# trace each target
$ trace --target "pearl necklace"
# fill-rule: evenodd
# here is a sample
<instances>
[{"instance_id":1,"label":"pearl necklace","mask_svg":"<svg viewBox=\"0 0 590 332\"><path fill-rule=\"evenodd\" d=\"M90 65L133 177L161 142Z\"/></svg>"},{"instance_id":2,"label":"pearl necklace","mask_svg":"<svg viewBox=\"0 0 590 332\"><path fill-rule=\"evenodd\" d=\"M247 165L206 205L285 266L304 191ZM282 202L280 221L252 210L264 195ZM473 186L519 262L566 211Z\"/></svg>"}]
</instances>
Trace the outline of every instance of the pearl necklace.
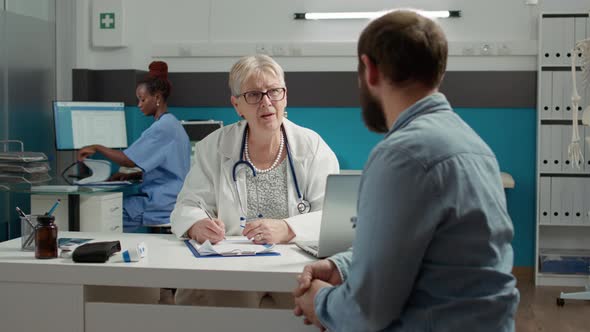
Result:
<instances>
[{"instance_id":1,"label":"pearl necklace","mask_svg":"<svg viewBox=\"0 0 590 332\"><path fill-rule=\"evenodd\" d=\"M250 158L248 146L248 132L246 132L245 139L245 143L244 152L246 159L253 167L257 174L258 173L266 173L274 169L278 164L281 158L284 146L284 137L282 133L281 131L281 133L280 144L278 153L273 163L269 168L265 169L258 169L251 160Z\"/></svg>"}]
</instances>

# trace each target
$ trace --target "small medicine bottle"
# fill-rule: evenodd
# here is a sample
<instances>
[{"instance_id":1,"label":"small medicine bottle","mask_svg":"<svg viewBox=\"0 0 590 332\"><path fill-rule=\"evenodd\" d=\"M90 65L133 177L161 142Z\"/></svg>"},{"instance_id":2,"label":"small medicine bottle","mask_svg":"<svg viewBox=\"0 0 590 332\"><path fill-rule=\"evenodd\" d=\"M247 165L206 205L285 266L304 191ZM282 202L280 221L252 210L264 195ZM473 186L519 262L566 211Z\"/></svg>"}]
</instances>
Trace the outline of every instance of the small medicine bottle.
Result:
<instances>
[{"instance_id":1,"label":"small medicine bottle","mask_svg":"<svg viewBox=\"0 0 590 332\"><path fill-rule=\"evenodd\" d=\"M42 259L57 258L58 254L58 242L57 240L58 230L57 226L54 222L55 216L42 215L37 218L38 223L35 228L35 258Z\"/></svg>"}]
</instances>

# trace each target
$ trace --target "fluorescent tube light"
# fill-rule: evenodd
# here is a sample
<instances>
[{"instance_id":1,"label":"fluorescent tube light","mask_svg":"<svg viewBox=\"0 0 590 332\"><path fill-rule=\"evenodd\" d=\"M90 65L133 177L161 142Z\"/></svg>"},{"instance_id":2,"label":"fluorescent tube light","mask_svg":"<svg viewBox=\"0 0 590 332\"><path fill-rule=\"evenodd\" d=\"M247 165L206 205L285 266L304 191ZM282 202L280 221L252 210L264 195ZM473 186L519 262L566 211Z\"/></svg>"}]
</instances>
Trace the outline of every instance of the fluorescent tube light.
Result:
<instances>
[{"instance_id":1,"label":"fluorescent tube light","mask_svg":"<svg viewBox=\"0 0 590 332\"><path fill-rule=\"evenodd\" d=\"M295 19L302 20L338 19L374 19L385 14L390 11L376 11L374 12L327 12L295 13ZM416 12L426 17L433 18L450 18L461 17L461 10L431 11L425 11L417 10Z\"/></svg>"}]
</instances>

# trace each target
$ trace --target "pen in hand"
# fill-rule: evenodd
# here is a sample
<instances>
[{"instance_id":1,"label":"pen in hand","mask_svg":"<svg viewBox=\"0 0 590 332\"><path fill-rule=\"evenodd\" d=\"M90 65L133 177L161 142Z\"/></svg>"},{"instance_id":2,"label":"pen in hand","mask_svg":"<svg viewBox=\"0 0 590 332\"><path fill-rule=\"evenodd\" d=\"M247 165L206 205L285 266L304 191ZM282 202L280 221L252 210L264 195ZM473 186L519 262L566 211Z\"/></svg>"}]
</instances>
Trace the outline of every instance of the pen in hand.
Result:
<instances>
[{"instance_id":1,"label":"pen in hand","mask_svg":"<svg viewBox=\"0 0 590 332\"><path fill-rule=\"evenodd\" d=\"M199 204L199 207L205 212L207 216L210 220L215 222L214 219L208 211L208 210L204 208L202 204ZM226 239L225 234L224 235L224 239Z\"/></svg>"},{"instance_id":2,"label":"pen in hand","mask_svg":"<svg viewBox=\"0 0 590 332\"><path fill-rule=\"evenodd\" d=\"M206 214L209 219L212 220L214 219L208 211L208 210L203 208L202 206L201 208Z\"/></svg>"}]
</instances>

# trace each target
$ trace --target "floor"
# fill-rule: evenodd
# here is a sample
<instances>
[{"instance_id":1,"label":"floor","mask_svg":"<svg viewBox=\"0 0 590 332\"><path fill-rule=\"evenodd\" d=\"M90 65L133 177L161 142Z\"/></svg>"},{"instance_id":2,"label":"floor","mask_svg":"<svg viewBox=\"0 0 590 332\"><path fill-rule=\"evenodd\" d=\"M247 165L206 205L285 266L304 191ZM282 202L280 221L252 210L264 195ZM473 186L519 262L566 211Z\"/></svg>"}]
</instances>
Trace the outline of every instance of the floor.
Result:
<instances>
[{"instance_id":1,"label":"floor","mask_svg":"<svg viewBox=\"0 0 590 332\"><path fill-rule=\"evenodd\" d=\"M590 331L590 301L566 300L564 306L560 307L556 305L556 299L561 292L576 292L583 291L583 288L553 287L536 287L531 283L525 283L518 286L521 293L521 300L517 314L516 323L516 332L529 332L550 331L567 332Z\"/></svg>"},{"instance_id":2,"label":"floor","mask_svg":"<svg viewBox=\"0 0 590 332\"><path fill-rule=\"evenodd\" d=\"M590 301L586 301L566 300L565 304L562 308L556 305L556 299L560 292L576 292L584 290L580 288L554 287L536 287L531 283L524 283L518 286L521 294L521 300L517 314L516 323L516 332L539 332L543 331L552 332L586 332L590 331ZM161 298L160 303L167 304L174 304L173 296L171 291L164 288L161 292Z\"/></svg>"}]
</instances>

